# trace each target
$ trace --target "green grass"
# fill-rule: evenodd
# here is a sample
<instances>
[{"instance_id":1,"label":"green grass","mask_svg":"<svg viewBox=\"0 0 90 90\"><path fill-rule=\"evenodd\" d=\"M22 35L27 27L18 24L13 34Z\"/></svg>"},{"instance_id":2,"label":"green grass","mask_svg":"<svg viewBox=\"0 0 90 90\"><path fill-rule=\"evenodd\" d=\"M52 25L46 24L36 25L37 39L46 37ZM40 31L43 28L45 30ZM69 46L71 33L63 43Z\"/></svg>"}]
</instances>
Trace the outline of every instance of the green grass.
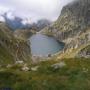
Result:
<instances>
[{"instance_id":1,"label":"green grass","mask_svg":"<svg viewBox=\"0 0 90 90\"><path fill-rule=\"evenodd\" d=\"M5 47L0 46L0 65L7 64L5 65L12 63L14 62L12 61L14 61L12 56L7 49L3 48Z\"/></svg>"},{"instance_id":2,"label":"green grass","mask_svg":"<svg viewBox=\"0 0 90 90\"><path fill-rule=\"evenodd\" d=\"M64 61L66 64L66 66L62 68L56 70L50 66L53 64L58 62L52 61L48 61L39 63L39 68L36 72L32 71L25 72L23 71L19 71L21 70L17 68L17 69L12 68L8 69L4 69L3 71L0 71L0 87L10 87L14 89L12 90L90 90L90 60L88 59L81 58L79 59L65 59L61 61ZM87 70L89 71L84 71Z\"/></svg>"}]
</instances>

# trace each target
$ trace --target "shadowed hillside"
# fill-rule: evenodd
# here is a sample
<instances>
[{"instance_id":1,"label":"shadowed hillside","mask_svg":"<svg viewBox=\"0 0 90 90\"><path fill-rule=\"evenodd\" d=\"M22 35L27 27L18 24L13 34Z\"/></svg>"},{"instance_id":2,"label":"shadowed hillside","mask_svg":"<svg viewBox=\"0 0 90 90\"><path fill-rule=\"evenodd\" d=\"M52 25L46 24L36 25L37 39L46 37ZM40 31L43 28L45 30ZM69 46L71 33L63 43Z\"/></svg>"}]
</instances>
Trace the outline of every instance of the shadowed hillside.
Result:
<instances>
[{"instance_id":1,"label":"shadowed hillside","mask_svg":"<svg viewBox=\"0 0 90 90\"><path fill-rule=\"evenodd\" d=\"M8 26L3 23L0 23L0 62L5 63L5 62L9 63L9 61L12 62L14 62L18 60L25 60L23 61L27 60L26 61L30 59L30 48L28 44L26 43L28 42L20 39L15 38L12 31L11 31L9 27L8 29Z\"/></svg>"}]
</instances>

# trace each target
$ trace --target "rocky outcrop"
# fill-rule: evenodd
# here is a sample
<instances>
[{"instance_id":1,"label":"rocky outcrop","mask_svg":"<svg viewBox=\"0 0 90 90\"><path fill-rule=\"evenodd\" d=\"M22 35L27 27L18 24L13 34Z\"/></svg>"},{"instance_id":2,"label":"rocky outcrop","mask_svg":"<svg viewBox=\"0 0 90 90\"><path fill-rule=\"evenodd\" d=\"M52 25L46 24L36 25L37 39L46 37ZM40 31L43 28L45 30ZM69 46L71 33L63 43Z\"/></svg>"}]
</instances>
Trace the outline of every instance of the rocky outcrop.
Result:
<instances>
[{"instance_id":1,"label":"rocky outcrop","mask_svg":"<svg viewBox=\"0 0 90 90\"><path fill-rule=\"evenodd\" d=\"M66 63L64 62L58 62L60 63L53 64L51 67L55 70L60 69L66 66Z\"/></svg>"}]
</instances>

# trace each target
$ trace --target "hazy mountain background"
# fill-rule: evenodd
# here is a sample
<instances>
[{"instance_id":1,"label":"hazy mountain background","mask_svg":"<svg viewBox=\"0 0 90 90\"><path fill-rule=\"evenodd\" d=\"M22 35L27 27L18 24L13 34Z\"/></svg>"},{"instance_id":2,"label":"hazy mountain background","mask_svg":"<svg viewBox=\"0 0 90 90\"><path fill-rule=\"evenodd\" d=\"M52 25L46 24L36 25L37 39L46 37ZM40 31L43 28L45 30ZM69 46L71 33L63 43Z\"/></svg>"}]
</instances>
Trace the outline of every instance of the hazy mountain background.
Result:
<instances>
[{"instance_id":1,"label":"hazy mountain background","mask_svg":"<svg viewBox=\"0 0 90 90\"><path fill-rule=\"evenodd\" d=\"M18 16L15 16L13 13L13 12L8 11L10 12L6 12L0 15L1 22L5 22L10 28L14 30L19 29L24 29L22 28L26 29L24 28L31 29L36 29L34 30L38 31L51 24L51 21L50 21L46 19L42 19L37 21L38 22L33 22L32 24L31 19L28 18L24 18L24 19Z\"/></svg>"}]
</instances>

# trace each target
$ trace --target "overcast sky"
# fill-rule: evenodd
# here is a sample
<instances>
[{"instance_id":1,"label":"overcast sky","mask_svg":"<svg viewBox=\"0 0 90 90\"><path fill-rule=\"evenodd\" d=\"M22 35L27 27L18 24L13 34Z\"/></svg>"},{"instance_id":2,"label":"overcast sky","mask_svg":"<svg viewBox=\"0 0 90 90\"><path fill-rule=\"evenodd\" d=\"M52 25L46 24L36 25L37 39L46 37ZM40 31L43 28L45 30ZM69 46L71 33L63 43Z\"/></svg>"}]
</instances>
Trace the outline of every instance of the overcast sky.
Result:
<instances>
[{"instance_id":1,"label":"overcast sky","mask_svg":"<svg viewBox=\"0 0 90 90\"><path fill-rule=\"evenodd\" d=\"M72 1L73 0L0 0L0 13L10 10L14 12L14 14L19 16L22 17L26 18L24 17L31 18L32 21L34 21L38 19L44 18L52 20L56 20L59 15L61 10L63 6Z\"/></svg>"}]
</instances>

